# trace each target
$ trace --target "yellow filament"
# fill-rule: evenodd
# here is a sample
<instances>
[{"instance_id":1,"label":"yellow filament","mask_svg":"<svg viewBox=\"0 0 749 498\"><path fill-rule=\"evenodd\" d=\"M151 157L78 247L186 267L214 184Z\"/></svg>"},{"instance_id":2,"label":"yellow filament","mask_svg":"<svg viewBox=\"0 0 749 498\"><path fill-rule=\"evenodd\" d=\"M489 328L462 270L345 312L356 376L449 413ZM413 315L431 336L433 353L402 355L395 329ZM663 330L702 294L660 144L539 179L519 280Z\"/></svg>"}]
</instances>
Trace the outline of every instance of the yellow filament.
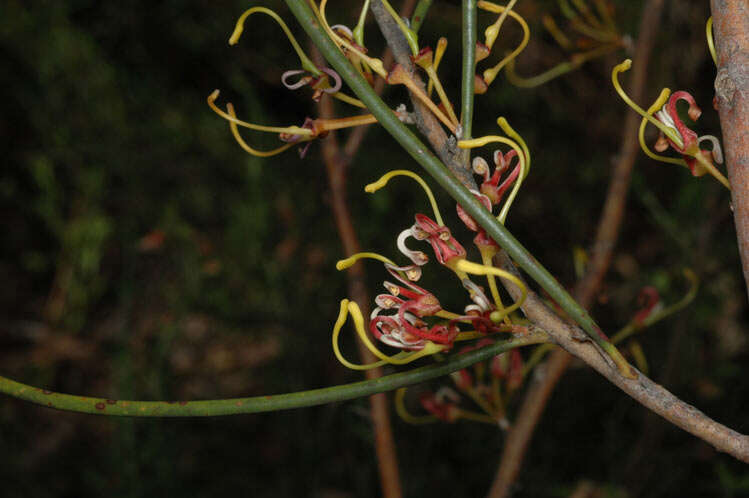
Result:
<instances>
[{"instance_id":1,"label":"yellow filament","mask_svg":"<svg viewBox=\"0 0 749 498\"><path fill-rule=\"evenodd\" d=\"M488 283L496 308L503 316L505 324L510 325L512 323L507 313L505 312L503 303L495 280L495 275L490 274L486 275ZM492 262L492 255L487 252L488 251L481 250L482 262L485 266L491 266Z\"/></svg>"},{"instance_id":2,"label":"yellow filament","mask_svg":"<svg viewBox=\"0 0 749 498\"><path fill-rule=\"evenodd\" d=\"M510 208L519 190L525 176L526 162L526 157L522 148L514 141L508 138L494 135L491 135L469 140L462 140L458 142L458 148L474 148L483 146L489 143L503 143L513 148L518 155L520 167L520 172L511 192L504 204L497 218L500 222L504 224Z\"/></svg>"},{"instance_id":3,"label":"yellow filament","mask_svg":"<svg viewBox=\"0 0 749 498\"><path fill-rule=\"evenodd\" d=\"M387 78L387 73L381 60L376 58L369 57L343 38L336 34L330 27L326 18L325 11L327 0L321 0L319 8L315 5L315 2L310 2L310 6L315 13L329 37L335 41L340 46L342 46L351 51L364 61L378 74L384 78Z\"/></svg>"},{"instance_id":4,"label":"yellow filament","mask_svg":"<svg viewBox=\"0 0 749 498\"><path fill-rule=\"evenodd\" d=\"M715 48L714 44L713 31L713 20L712 16L707 20L706 27L706 35L709 51L715 64L717 65L717 57Z\"/></svg>"},{"instance_id":5,"label":"yellow filament","mask_svg":"<svg viewBox=\"0 0 749 498\"><path fill-rule=\"evenodd\" d=\"M615 90L628 105L660 130L674 142L679 148L683 148L683 142L677 131L670 127L665 125L647 113L629 98L622 88L618 80L618 76L620 72L624 72L630 69L632 64L631 59L627 59L613 68L612 73L612 80Z\"/></svg>"},{"instance_id":6,"label":"yellow filament","mask_svg":"<svg viewBox=\"0 0 749 498\"><path fill-rule=\"evenodd\" d=\"M370 0L365 0L356 26L352 31L355 40L360 46L364 46L363 35L365 22L367 13L369 9Z\"/></svg>"},{"instance_id":7,"label":"yellow filament","mask_svg":"<svg viewBox=\"0 0 749 498\"><path fill-rule=\"evenodd\" d=\"M411 415L406 409L404 399L407 389L406 387L397 389L394 397L394 401L396 412L404 422L416 425L437 422L438 418L434 415L420 416Z\"/></svg>"},{"instance_id":8,"label":"yellow filament","mask_svg":"<svg viewBox=\"0 0 749 498\"><path fill-rule=\"evenodd\" d=\"M560 46L561 47L566 50L570 50L573 46L572 42L569 39L561 30L551 16L546 15L542 18L542 22L544 26L549 33Z\"/></svg>"},{"instance_id":9,"label":"yellow filament","mask_svg":"<svg viewBox=\"0 0 749 498\"><path fill-rule=\"evenodd\" d=\"M379 261L383 263L392 265L397 266L393 261L386 257L376 253L370 252L360 252L362 253L357 253L347 258L340 260L336 264L336 269L340 271L348 268L352 266L361 259L373 259Z\"/></svg>"},{"instance_id":10,"label":"yellow filament","mask_svg":"<svg viewBox=\"0 0 749 498\"><path fill-rule=\"evenodd\" d=\"M359 100L353 97L347 95L341 92L336 92L329 95L341 101L360 108L366 109L366 105Z\"/></svg>"},{"instance_id":11,"label":"yellow filament","mask_svg":"<svg viewBox=\"0 0 749 498\"><path fill-rule=\"evenodd\" d=\"M530 171L531 159L530 153L527 144L520 134L515 131L509 124L506 118L500 116L497 120L498 125L506 134L520 145L523 151L526 160L525 167L525 173L523 178L527 177Z\"/></svg>"},{"instance_id":12,"label":"yellow filament","mask_svg":"<svg viewBox=\"0 0 749 498\"><path fill-rule=\"evenodd\" d=\"M431 84L432 82L443 105L447 112L450 119L454 125L457 125L459 122L452 105L447 96L435 70L433 66L429 66L426 70Z\"/></svg>"},{"instance_id":13,"label":"yellow filament","mask_svg":"<svg viewBox=\"0 0 749 498\"><path fill-rule=\"evenodd\" d=\"M516 73L514 67L515 60L510 61L505 72L508 81L514 85L523 88L530 88L538 86L578 68L586 62L597 57L604 55L618 49L621 45L618 43L610 43L585 52L572 54L571 60L560 63L546 71L533 77L523 78Z\"/></svg>"},{"instance_id":14,"label":"yellow filament","mask_svg":"<svg viewBox=\"0 0 749 498\"><path fill-rule=\"evenodd\" d=\"M520 299L510 306L504 309L500 314L501 317L508 315L519 308L525 300L527 295L527 287L517 277L504 270L491 266L474 263L466 260L460 260L457 264L458 269L467 273L477 275L494 275L511 282L521 290L521 295ZM492 318L494 321L500 317L494 316ZM495 315L496 311L491 314Z\"/></svg>"},{"instance_id":15,"label":"yellow filament","mask_svg":"<svg viewBox=\"0 0 749 498\"><path fill-rule=\"evenodd\" d=\"M251 155L259 157L270 157L279 154L297 144L292 143L288 143L269 151L261 151L253 148L247 144L241 136L235 122L229 121L231 131L235 139L242 148ZM228 102L227 107L229 115L236 118L232 103Z\"/></svg>"},{"instance_id":16,"label":"yellow filament","mask_svg":"<svg viewBox=\"0 0 749 498\"><path fill-rule=\"evenodd\" d=\"M635 364L640 371L647 375L649 370L647 360L644 351L639 342L635 338L629 342L628 348L633 358Z\"/></svg>"},{"instance_id":17,"label":"yellow filament","mask_svg":"<svg viewBox=\"0 0 749 498\"><path fill-rule=\"evenodd\" d=\"M530 34L530 30L525 20L517 13L507 8L485 1L480 1L479 6L483 5L484 9L493 12L502 12L502 15L508 14L520 24L523 31L523 38L519 45L509 54L493 67L484 71L483 78L489 86L496 77L500 70L512 60L518 56L521 51L525 48L529 40Z\"/></svg>"},{"instance_id":18,"label":"yellow filament","mask_svg":"<svg viewBox=\"0 0 749 498\"><path fill-rule=\"evenodd\" d=\"M373 193L382 188L388 183L391 178L398 176L406 176L413 179L422 187L426 194L432 207L436 222L441 226L445 226L440 213L434 196L431 190L425 181L420 176L413 172L408 170L394 170L385 174L378 180L365 186L365 192L369 193Z\"/></svg>"},{"instance_id":19,"label":"yellow filament","mask_svg":"<svg viewBox=\"0 0 749 498\"><path fill-rule=\"evenodd\" d=\"M571 0L577 9L582 15L588 23L591 26L598 29L602 29L603 27L601 23L592 13L590 9L586 3L582 0Z\"/></svg>"},{"instance_id":20,"label":"yellow filament","mask_svg":"<svg viewBox=\"0 0 749 498\"><path fill-rule=\"evenodd\" d=\"M446 49L448 41L445 37L440 37L437 43L434 54L434 59L433 66L435 73L438 69ZM430 79L428 83L427 93L430 98L434 87L434 82Z\"/></svg>"},{"instance_id":21,"label":"yellow filament","mask_svg":"<svg viewBox=\"0 0 749 498\"><path fill-rule=\"evenodd\" d=\"M420 87L416 85L412 79L403 71L403 80L400 82L405 85L412 93L416 97L425 105L429 108L429 109L445 126L451 130L453 134L456 134L456 125L452 123L449 119L427 95Z\"/></svg>"},{"instance_id":22,"label":"yellow filament","mask_svg":"<svg viewBox=\"0 0 749 498\"><path fill-rule=\"evenodd\" d=\"M316 124L318 125L320 130L328 131L376 123L377 119L371 114L364 114L362 115L343 118L320 120L316 120Z\"/></svg>"},{"instance_id":23,"label":"yellow filament","mask_svg":"<svg viewBox=\"0 0 749 498\"><path fill-rule=\"evenodd\" d=\"M496 22L485 30L485 45L491 50L498 36L501 26L509 13L510 15L513 7L517 0L510 0L505 8L491 2L481 0L477 4L478 7L484 10L495 13L501 13Z\"/></svg>"},{"instance_id":24,"label":"yellow filament","mask_svg":"<svg viewBox=\"0 0 749 498\"><path fill-rule=\"evenodd\" d=\"M616 27L614 21L609 12L604 0L595 0L596 7L598 11L600 18L604 20L610 31L616 31Z\"/></svg>"},{"instance_id":25,"label":"yellow filament","mask_svg":"<svg viewBox=\"0 0 749 498\"><path fill-rule=\"evenodd\" d=\"M347 299L342 299L338 318L334 326L332 341L334 353L339 361L347 367L354 370L368 370L386 364L401 365L409 363L423 357L443 351L447 346L439 345L427 340L423 349L412 352L403 351L391 356L386 355L379 350L370 340L365 330L363 317L358 304ZM341 353L338 342L341 329L346 320L349 313L354 321L355 329L359 337L364 344L380 361L364 365L354 364L345 359Z\"/></svg>"},{"instance_id":26,"label":"yellow filament","mask_svg":"<svg viewBox=\"0 0 749 498\"><path fill-rule=\"evenodd\" d=\"M250 123L240 120L217 107L215 101L219 95L219 90L213 90L215 91L208 96L207 101L212 110L225 119L240 126L242 126L254 130L275 133L285 133L294 135L313 136L313 131L309 129L296 126L282 127L277 127L258 125Z\"/></svg>"},{"instance_id":27,"label":"yellow filament","mask_svg":"<svg viewBox=\"0 0 749 498\"><path fill-rule=\"evenodd\" d=\"M387 0L381 0L383 5L397 24L407 41L412 52L412 55L416 56L419 52L417 34L406 25L403 20L393 8Z\"/></svg>"},{"instance_id":28,"label":"yellow filament","mask_svg":"<svg viewBox=\"0 0 749 498\"><path fill-rule=\"evenodd\" d=\"M237 44L243 32L245 20L251 15L255 13L263 13L274 19L282 29L290 42L298 57L303 68L317 76L321 75L321 72L304 52L284 21L272 10L264 7L254 7L245 11L240 17L237 22L234 30L229 40L229 44L233 46Z\"/></svg>"}]
</instances>

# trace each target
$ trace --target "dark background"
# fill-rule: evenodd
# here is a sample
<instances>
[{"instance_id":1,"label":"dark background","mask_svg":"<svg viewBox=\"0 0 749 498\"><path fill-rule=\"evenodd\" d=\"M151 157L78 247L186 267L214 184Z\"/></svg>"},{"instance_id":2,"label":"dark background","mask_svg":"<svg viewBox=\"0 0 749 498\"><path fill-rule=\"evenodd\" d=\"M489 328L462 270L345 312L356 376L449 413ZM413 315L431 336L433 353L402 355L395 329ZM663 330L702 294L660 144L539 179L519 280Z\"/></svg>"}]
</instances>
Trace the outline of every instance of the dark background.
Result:
<instances>
[{"instance_id":1,"label":"dark background","mask_svg":"<svg viewBox=\"0 0 749 498\"><path fill-rule=\"evenodd\" d=\"M330 214L329 192L317 142L304 160L293 150L268 160L247 156L235 143L225 122L210 111L204 100L215 87L250 121L289 125L317 114L305 91L290 93L279 84L280 73L298 64L280 30L262 17L254 18L237 48L226 41L247 2L186 0L157 2L31 1L0 1L0 140L4 160L0 176L0 318L0 363L3 375L56 391L128 399L203 399L287 392L353 381L361 377L338 364L330 349L330 330L347 287L333 265L343 255ZM366 399L271 414L192 420L112 419L51 411L5 397L0 400L0 495L29 497L146 496L366 497L380 494ZM748 432L747 305L726 189L708 177L697 179L675 166L654 163L639 155L618 253L594 313L605 330L614 332L633 316L640 287L656 285L667 304L678 300L686 287L680 268L692 267L703 284L692 306L640 335L654 378L719 421ZM474 135L494 133L496 116L505 115L526 140L533 154L533 169L511 212L507 226L566 286L574 283L572 248L591 244L627 108L612 90L608 73L625 55L621 52L532 91L513 88L500 74L487 95L478 96ZM575 368L564 377L539 426L519 480L517 496L567 496L582 478L596 483L602 496L748 496L748 469L699 440L658 420L589 369ZM467 422L411 427L392 415L405 496L483 496L491 481L504 437L496 428ZM427 204L411 182L396 182L375 196L364 195L362 187L393 167L417 168L387 134L373 126L350 172L350 201L363 247L393 256L395 237ZM719 134L718 117L711 107L715 70L703 40L707 3L671 1L652 58L647 102L664 86L691 90L704 110L697 132ZM459 94L459 2L436 2L421 32L421 43L433 45L442 34L451 40L440 73L450 95ZM539 25L543 11L559 16L554 2L524 0L518 8L532 23L534 38L518 64L521 74L534 75L564 58ZM618 1L616 18L623 32L635 35L642 1ZM442 302L462 302L463 292L447 274L431 277ZM354 23L358 6L334 1L330 22ZM470 236L457 228L451 200L438 196L456 234L467 244ZM305 46L309 42L283 5L278 10ZM510 25L496 47L513 47L519 35ZM378 265L368 267L373 293L385 276ZM249 143L270 147L276 138L249 132ZM365 38L376 55L382 42L372 25ZM388 99L395 105L404 98L397 90ZM339 106L341 116L356 112Z\"/></svg>"}]
</instances>

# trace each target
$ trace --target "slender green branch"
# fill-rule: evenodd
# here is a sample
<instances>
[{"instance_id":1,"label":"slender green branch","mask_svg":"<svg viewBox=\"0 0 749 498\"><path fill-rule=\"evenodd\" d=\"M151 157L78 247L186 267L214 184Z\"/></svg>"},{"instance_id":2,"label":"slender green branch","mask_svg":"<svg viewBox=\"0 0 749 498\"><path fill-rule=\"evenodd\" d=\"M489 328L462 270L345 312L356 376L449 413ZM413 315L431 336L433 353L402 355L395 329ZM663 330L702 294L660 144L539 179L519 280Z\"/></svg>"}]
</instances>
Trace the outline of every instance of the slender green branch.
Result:
<instances>
[{"instance_id":1,"label":"slender green branch","mask_svg":"<svg viewBox=\"0 0 749 498\"><path fill-rule=\"evenodd\" d=\"M463 55L462 68L461 109L461 125L462 129L461 136L462 139L468 139L472 138L472 123L474 103L475 71L475 54L477 35L477 15L476 0L463 0L462 7L462 16L463 20L462 29L462 51Z\"/></svg>"},{"instance_id":2,"label":"slender green branch","mask_svg":"<svg viewBox=\"0 0 749 498\"><path fill-rule=\"evenodd\" d=\"M491 213L462 185L427 147L397 117L350 64L336 45L327 36L315 18L308 4L303 0L285 0L292 12L324 56L382 125L398 142L435 180L508 254L534 280L542 287L616 364L621 374L628 377L636 375L618 350L608 339L590 316L555 279Z\"/></svg>"},{"instance_id":3,"label":"slender green branch","mask_svg":"<svg viewBox=\"0 0 749 498\"><path fill-rule=\"evenodd\" d=\"M418 33L419 30L430 7L431 7L433 0L419 0L419 1L415 8L413 15L412 14L410 25L411 29L414 33Z\"/></svg>"},{"instance_id":4,"label":"slender green branch","mask_svg":"<svg viewBox=\"0 0 749 498\"><path fill-rule=\"evenodd\" d=\"M134 401L87 397L58 393L23 384L0 376L0 392L43 406L61 410L100 415L143 417L196 417L233 415L264 412L312 406L367 396L422 382L443 376L517 347L545 342L549 337L542 331L535 331L528 334L492 344L481 349L449 357L446 361L400 373L369 380L348 384L287 394L241 398L197 401Z\"/></svg>"}]
</instances>

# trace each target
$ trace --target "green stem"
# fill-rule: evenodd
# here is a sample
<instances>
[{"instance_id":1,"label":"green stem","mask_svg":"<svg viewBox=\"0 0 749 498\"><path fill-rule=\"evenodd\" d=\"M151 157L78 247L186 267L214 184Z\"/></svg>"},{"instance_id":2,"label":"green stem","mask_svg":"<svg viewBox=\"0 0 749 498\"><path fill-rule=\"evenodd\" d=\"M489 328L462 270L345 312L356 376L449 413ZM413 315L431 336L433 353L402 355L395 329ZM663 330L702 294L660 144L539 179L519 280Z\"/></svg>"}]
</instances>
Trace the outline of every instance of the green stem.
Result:
<instances>
[{"instance_id":1,"label":"green stem","mask_svg":"<svg viewBox=\"0 0 749 498\"><path fill-rule=\"evenodd\" d=\"M431 7L433 0L419 0L419 1L415 8L413 15L412 14L410 25L411 29L414 33L418 33L419 30L430 7Z\"/></svg>"},{"instance_id":2,"label":"green stem","mask_svg":"<svg viewBox=\"0 0 749 498\"><path fill-rule=\"evenodd\" d=\"M472 138L472 124L474 104L475 70L475 53L477 34L477 15L476 0L463 0L462 7L462 16L463 20L462 31L462 49L463 53L462 70L461 107L461 122L462 130L460 139L468 139Z\"/></svg>"},{"instance_id":3,"label":"green stem","mask_svg":"<svg viewBox=\"0 0 749 498\"><path fill-rule=\"evenodd\" d=\"M329 39L317 21L305 0L285 0L293 14L326 59L341 76L382 125L398 142L435 180L506 252L534 280L564 309L571 318L581 326L592 340L611 357L622 375L632 378L636 375L621 354L609 340L590 316L555 279L523 246L450 172L419 138L405 126L351 65L333 41Z\"/></svg>"},{"instance_id":4,"label":"green stem","mask_svg":"<svg viewBox=\"0 0 749 498\"><path fill-rule=\"evenodd\" d=\"M538 332L496 343L474 351L449 357L446 361L400 373L378 378L354 383L287 394L241 398L195 401L132 401L78 396L58 393L23 384L0 376L0 392L43 406L61 410L100 415L143 417L189 417L218 416L255 413L312 406L367 396L430 380L464 368L516 347L545 342L549 337L543 332Z\"/></svg>"}]
</instances>

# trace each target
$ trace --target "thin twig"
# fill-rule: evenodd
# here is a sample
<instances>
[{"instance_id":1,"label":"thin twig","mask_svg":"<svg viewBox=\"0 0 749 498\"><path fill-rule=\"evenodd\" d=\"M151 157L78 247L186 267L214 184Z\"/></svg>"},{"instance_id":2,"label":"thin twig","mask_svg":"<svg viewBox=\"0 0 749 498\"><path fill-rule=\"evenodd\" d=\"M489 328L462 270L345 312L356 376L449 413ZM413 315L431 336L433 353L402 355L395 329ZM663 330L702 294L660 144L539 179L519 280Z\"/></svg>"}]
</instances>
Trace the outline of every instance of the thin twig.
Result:
<instances>
[{"instance_id":1,"label":"thin twig","mask_svg":"<svg viewBox=\"0 0 749 498\"><path fill-rule=\"evenodd\" d=\"M749 289L749 4L744 0L711 0L718 72L715 82L716 98L723 136L724 153L732 194L733 209L739 250L746 284Z\"/></svg>"},{"instance_id":2,"label":"thin twig","mask_svg":"<svg viewBox=\"0 0 749 498\"><path fill-rule=\"evenodd\" d=\"M618 161L615 165L591 253L591 260L585 275L575 288L574 295L582 306L589 309L609 267L622 223L633 166L639 150L637 134L640 118L633 112L629 112L625 123ZM571 362L572 356L562 349L556 349L540 368L539 375L533 376L516 416L516 422L507 433L498 469L487 498L502 498L508 496L521 468L526 451L538 422L554 389ZM644 8L636 47L629 93L638 101L642 101L645 92L647 68L663 8L663 0L650 0Z\"/></svg>"}]
</instances>

